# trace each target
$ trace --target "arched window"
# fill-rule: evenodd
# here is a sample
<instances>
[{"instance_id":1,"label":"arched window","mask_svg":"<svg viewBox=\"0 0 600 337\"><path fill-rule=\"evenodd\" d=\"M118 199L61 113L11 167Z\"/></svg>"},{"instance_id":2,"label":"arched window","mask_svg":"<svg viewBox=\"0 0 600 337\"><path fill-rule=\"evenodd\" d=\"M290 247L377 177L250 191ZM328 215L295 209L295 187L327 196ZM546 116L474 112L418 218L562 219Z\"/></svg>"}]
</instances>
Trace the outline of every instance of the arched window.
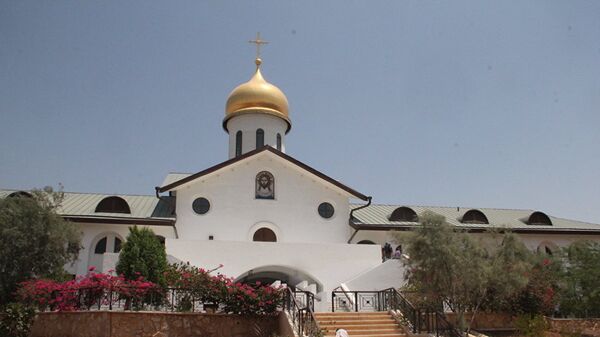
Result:
<instances>
[{"instance_id":1,"label":"arched window","mask_svg":"<svg viewBox=\"0 0 600 337\"><path fill-rule=\"evenodd\" d=\"M107 237L104 237L98 241L95 247L94 252L96 254L103 254L106 252L107 244Z\"/></svg>"},{"instance_id":2,"label":"arched window","mask_svg":"<svg viewBox=\"0 0 600 337\"><path fill-rule=\"evenodd\" d=\"M256 147L257 149L263 147L264 145L264 130L262 129L257 129L256 134Z\"/></svg>"},{"instance_id":3,"label":"arched window","mask_svg":"<svg viewBox=\"0 0 600 337\"><path fill-rule=\"evenodd\" d=\"M357 243L357 244L372 245L373 245L376 243L370 240L362 240L358 242Z\"/></svg>"},{"instance_id":4,"label":"arched window","mask_svg":"<svg viewBox=\"0 0 600 337\"><path fill-rule=\"evenodd\" d=\"M271 229L264 227L259 229L254 233L253 237L253 241L266 242L277 242L276 235Z\"/></svg>"},{"instance_id":5,"label":"arched window","mask_svg":"<svg viewBox=\"0 0 600 337\"><path fill-rule=\"evenodd\" d=\"M242 153L242 149L243 135L242 131L237 131L236 136L236 144L235 155L236 157L241 155Z\"/></svg>"},{"instance_id":6,"label":"arched window","mask_svg":"<svg viewBox=\"0 0 600 337\"><path fill-rule=\"evenodd\" d=\"M527 224L532 225L552 225L552 223L550 219L545 213L538 211L536 211L531 214L528 219Z\"/></svg>"},{"instance_id":7,"label":"arched window","mask_svg":"<svg viewBox=\"0 0 600 337\"><path fill-rule=\"evenodd\" d=\"M12 192L12 193L8 195L8 197L13 198L17 198L22 197L27 198L31 198L34 196L30 193L25 191L15 191L17 192Z\"/></svg>"},{"instance_id":8,"label":"arched window","mask_svg":"<svg viewBox=\"0 0 600 337\"><path fill-rule=\"evenodd\" d=\"M115 196L107 197L100 201L96 207L95 212L119 213L131 214L130 208L127 202L123 198Z\"/></svg>"},{"instance_id":9,"label":"arched window","mask_svg":"<svg viewBox=\"0 0 600 337\"><path fill-rule=\"evenodd\" d=\"M255 199L274 199L274 176L270 172L266 171L261 171L256 175L255 184Z\"/></svg>"},{"instance_id":10,"label":"arched window","mask_svg":"<svg viewBox=\"0 0 600 337\"><path fill-rule=\"evenodd\" d=\"M276 138L277 143L276 144L277 150L281 151L282 147L282 141L281 134L278 133L276 137L277 139Z\"/></svg>"},{"instance_id":11,"label":"arched window","mask_svg":"<svg viewBox=\"0 0 600 337\"><path fill-rule=\"evenodd\" d=\"M392 213L389 218L390 221L411 222L418 222L418 216L415 211L408 207L399 207L395 209Z\"/></svg>"},{"instance_id":12,"label":"arched window","mask_svg":"<svg viewBox=\"0 0 600 337\"><path fill-rule=\"evenodd\" d=\"M559 247L554 243L549 241L543 241L538 245L537 250L538 253L547 255L552 256L554 252L558 251Z\"/></svg>"},{"instance_id":13,"label":"arched window","mask_svg":"<svg viewBox=\"0 0 600 337\"><path fill-rule=\"evenodd\" d=\"M113 235L107 235L109 236L105 236L99 240L98 241L95 246L94 251L95 254L103 254L107 252L107 251L113 253L119 253L121 249L122 244L122 240L118 237ZM111 239L113 244L110 248L108 244Z\"/></svg>"},{"instance_id":14,"label":"arched window","mask_svg":"<svg viewBox=\"0 0 600 337\"><path fill-rule=\"evenodd\" d=\"M462 223L471 224L489 224L489 222L487 218L484 213L478 210L474 209L467 211L463 216L461 220Z\"/></svg>"}]
</instances>

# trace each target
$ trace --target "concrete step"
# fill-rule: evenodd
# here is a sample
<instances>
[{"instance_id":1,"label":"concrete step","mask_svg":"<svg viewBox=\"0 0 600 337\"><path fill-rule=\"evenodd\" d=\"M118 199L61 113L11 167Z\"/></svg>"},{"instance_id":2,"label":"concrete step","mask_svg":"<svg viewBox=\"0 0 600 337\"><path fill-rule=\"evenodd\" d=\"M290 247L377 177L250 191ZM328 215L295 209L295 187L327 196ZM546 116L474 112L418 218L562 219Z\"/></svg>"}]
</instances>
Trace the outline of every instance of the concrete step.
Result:
<instances>
[{"instance_id":1,"label":"concrete step","mask_svg":"<svg viewBox=\"0 0 600 337\"><path fill-rule=\"evenodd\" d=\"M335 337L335 329L342 328L347 330L350 336L355 337L406 337L402 328L393 318L389 313L385 312L351 312L347 313L316 313L315 316L325 336L330 337Z\"/></svg>"},{"instance_id":2,"label":"concrete step","mask_svg":"<svg viewBox=\"0 0 600 337\"><path fill-rule=\"evenodd\" d=\"M346 329L350 335L354 335L373 334L386 334L399 333L403 333L403 331L396 327L383 329L378 327L375 327L367 329L353 329L348 327ZM335 332L336 328L332 328L330 329L323 329L324 334L335 334Z\"/></svg>"},{"instance_id":3,"label":"concrete step","mask_svg":"<svg viewBox=\"0 0 600 337\"><path fill-rule=\"evenodd\" d=\"M351 334L349 333L351 337L406 337L406 335L402 333L398 333L382 334L369 334L361 335ZM335 333L331 334L327 334L323 336L335 336Z\"/></svg>"},{"instance_id":4,"label":"concrete step","mask_svg":"<svg viewBox=\"0 0 600 337\"><path fill-rule=\"evenodd\" d=\"M395 322L391 323L390 321L390 323L382 324L372 324L350 325L345 325L344 323L334 324L328 324L324 323L319 325L322 329L336 329L334 328L341 326L339 325L344 325L348 327L348 328L357 329L372 329L375 325L378 329L382 329L397 328L398 326L399 325Z\"/></svg>"},{"instance_id":5,"label":"concrete step","mask_svg":"<svg viewBox=\"0 0 600 337\"><path fill-rule=\"evenodd\" d=\"M339 317L344 318L362 318L385 317L390 317L389 313L385 312L361 312L357 313L351 312L353 313L315 313L315 317L319 318L335 318Z\"/></svg>"},{"instance_id":6,"label":"concrete step","mask_svg":"<svg viewBox=\"0 0 600 337\"><path fill-rule=\"evenodd\" d=\"M389 318L388 319L366 320L367 319L355 320L344 319L322 320L318 320L320 325L337 325L341 324L348 325L372 325L383 324L396 323L395 319Z\"/></svg>"}]
</instances>

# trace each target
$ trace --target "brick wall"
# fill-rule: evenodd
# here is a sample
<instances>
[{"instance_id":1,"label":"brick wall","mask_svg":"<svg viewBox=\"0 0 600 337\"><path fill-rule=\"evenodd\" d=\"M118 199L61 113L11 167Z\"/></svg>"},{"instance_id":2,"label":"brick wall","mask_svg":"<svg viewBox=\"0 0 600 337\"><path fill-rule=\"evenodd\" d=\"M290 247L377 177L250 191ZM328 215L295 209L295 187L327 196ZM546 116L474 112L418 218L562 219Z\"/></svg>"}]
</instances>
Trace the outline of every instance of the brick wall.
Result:
<instances>
[{"instance_id":1,"label":"brick wall","mask_svg":"<svg viewBox=\"0 0 600 337\"><path fill-rule=\"evenodd\" d=\"M186 313L134 312L100 311L91 311L89 312L51 312L38 314L32 328L30 337L183 337L269 337L275 333L287 337L290 330L285 326L288 321L282 318L258 316L254 317L222 314Z\"/></svg>"}]
</instances>

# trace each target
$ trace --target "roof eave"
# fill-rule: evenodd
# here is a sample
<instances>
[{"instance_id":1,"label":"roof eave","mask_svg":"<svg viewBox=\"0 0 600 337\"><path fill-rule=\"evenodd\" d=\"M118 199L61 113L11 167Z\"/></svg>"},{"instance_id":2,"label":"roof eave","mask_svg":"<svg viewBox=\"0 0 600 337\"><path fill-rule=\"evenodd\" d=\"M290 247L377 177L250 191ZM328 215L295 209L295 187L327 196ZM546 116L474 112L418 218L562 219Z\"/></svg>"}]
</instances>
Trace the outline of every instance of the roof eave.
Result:
<instances>
[{"instance_id":1,"label":"roof eave","mask_svg":"<svg viewBox=\"0 0 600 337\"><path fill-rule=\"evenodd\" d=\"M62 215L63 219L73 222L82 223L92 223L113 224L136 225L161 226L174 226L175 222L175 219L171 219L143 218L115 217L90 216L70 215Z\"/></svg>"},{"instance_id":2,"label":"roof eave","mask_svg":"<svg viewBox=\"0 0 600 337\"><path fill-rule=\"evenodd\" d=\"M265 151L272 153L293 164L307 171L328 182L354 196L364 201L368 200L367 196L343 184L332 178L309 166L282 152L275 149L267 145L265 147L248 152L242 155L228 160L204 170L181 179L165 186L157 187L157 191L160 193L172 190L184 184L228 166L231 165Z\"/></svg>"}]
</instances>

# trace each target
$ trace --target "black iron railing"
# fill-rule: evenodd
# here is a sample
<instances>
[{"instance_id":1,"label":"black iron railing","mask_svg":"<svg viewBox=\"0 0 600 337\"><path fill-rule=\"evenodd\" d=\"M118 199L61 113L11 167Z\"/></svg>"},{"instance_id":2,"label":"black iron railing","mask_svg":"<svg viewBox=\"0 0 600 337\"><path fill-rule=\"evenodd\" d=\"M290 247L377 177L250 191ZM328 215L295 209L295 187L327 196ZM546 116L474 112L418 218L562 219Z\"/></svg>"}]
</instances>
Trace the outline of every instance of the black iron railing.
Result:
<instances>
[{"instance_id":1,"label":"black iron railing","mask_svg":"<svg viewBox=\"0 0 600 337\"><path fill-rule=\"evenodd\" d=\"M218 306L218 304L208 304L197 296L190 289L178 288L157 289L140 294L136 294L136 288L105 289L104 288L79 288L73 291L74 303L75 309L82 310L140 310L163 311L182 311L189 312L206 311L208 306Z\"/></svg>"},{"instance_id":2,"label":"black iron railing","mask_svg":"<svg viewBox=\"0 0 600 337\"><path fill-rule=\"evenodd\" d=\"M287 288L285 293L284 302L284 310L288 313L298 337L299 336L306 336L313 337L321 335L319 326L314 316L314 295L309 292L295 292L288 288ZM298 297L303 298L301 297L306 296L306 302L302 303L297 300Z\"/></svg>"},{"instance_id":3,"label":"black iron railing","mask_svg":"<svg viewBox=\"0 0 600 337\"><path fill-rule=\"evenodd\" d=\"M402 314L403 323L414 333L424 333L435 334L436 336L455 337L460 337L463 335L451 325L446 319L444 314L438 311L418 309L413 304L394 288L389 288L378 291L333 291L331 300L332 304L332 312L347 311L345 312L384 311L398 311Z\"/></svg>"},{"instance_id":4,"label":"black iron railing","mask_svg":"<svg viewBox=\"0 0 600 337\"><path fill-rule=\"evenodd\" d=\"M293 292L296 300L300 307L309 307L314 313L314 295L311 291L306 291L294 290Z\"/></svg>"}]
</instances>

